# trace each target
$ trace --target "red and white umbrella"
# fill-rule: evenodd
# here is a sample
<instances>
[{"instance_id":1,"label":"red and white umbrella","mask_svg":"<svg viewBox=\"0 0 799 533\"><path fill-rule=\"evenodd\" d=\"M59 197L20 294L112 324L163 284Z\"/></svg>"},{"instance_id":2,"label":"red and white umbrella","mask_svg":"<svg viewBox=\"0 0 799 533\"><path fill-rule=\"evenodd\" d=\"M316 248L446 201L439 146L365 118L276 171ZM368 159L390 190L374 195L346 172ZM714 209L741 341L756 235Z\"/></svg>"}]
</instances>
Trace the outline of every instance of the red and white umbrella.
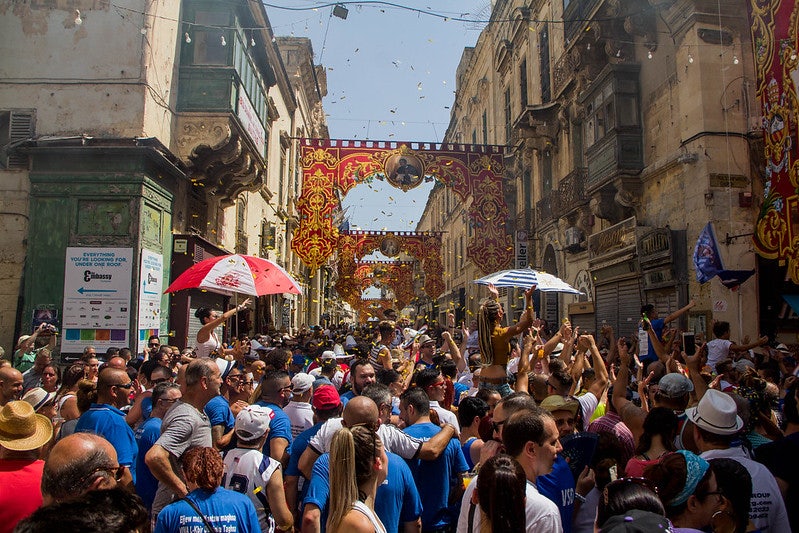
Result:
<instances>
[{"instance_id":1,"label":"red and white umbrella","mask_svg":"<svg viewBox=\"0 0 799 533\"><path fill-rule=\"evenodd\" d=\"M240 293L256 296L287 293L292 294L303 294L300 286L283 268L269 260L252 256L236 254L231 255L212 257L195 264L183 273L167 288L165 292L175 292L179 290L196 288L214 290L232 293Z\"/></svg>"}]
</instances>

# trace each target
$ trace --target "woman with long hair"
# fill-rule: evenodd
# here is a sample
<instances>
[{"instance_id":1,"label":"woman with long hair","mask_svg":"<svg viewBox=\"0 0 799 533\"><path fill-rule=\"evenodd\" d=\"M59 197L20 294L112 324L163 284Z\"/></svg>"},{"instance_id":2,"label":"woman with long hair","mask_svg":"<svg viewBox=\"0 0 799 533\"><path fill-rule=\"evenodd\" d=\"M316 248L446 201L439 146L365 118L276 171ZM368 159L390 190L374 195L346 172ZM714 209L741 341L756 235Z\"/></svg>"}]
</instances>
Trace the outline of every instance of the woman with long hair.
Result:
<instances>
[{"instance_id":1,"label":"woman with long hair","mask_svg":"<svg viewBox=\"0 0 799 533\"><path fill-rule=\"evenodd\" d=\"M715 513L722 508L724 501L711 465L704 459L685 449L665 455L657 464L647 466L643 475L655 485L666 512L666 517L670 519L675 527L675 531L691 532L708 528Z\"/></svg>"},{"instance_id":2,"label":"woman with long hair","mask_svg":"<svg viewBox=\"0 0 799 533\"><path fill-rule=\"evenodd\" d=\"M190 524L189 530L198 531L228 531L251 532L261 531L256 510L248 495L220 487L224 473L224 463L218 450L210 447L195 447L187 451L182 458L182 469L189 492L186 496L163 508L157 517L154 533L175 533L186 530L186 525Z\"/></svg>"},{"instance_id":3,"label":"woman with long hair","mask_svg":"<svg viewBox=\"0 0 799 533\"><path fill-rule=\"evenodd\" d=\"M650 410L643 423L643 431L635 451L636 455L629 460L625 468L625 474L630 477L642 477L645 468L658 462L665 454L676 451L674 443L678 428L678 418L672 409L661 407L655 407Z\"/></svg>"},{"instance_id":4,"label":"woman with long hair","mask_svg":"<svg viewBox=\"0 0 799 533\"><path fill-rule=\"evenodd\" d=\"M507 328L502 326L504 311L499 301L499 293L492 283L487 286L492 296L481 305L478 316L478 340L481 353L483 367L480 376L480 387L498 391L502 397L509 395L512 391L508 383L507 366L511 350L510 339L527 329L534 322L532 296L535 285L525 291L525 309L518 323Z\"/></svg>"},{"instance_id":5,"label":"woman with long hair","mask_svg":"<svg viewBox=\"0 0 799 533\"><path fill-rule=\"evenodd\" d=\"M377 487L386 479L388 460L381 440L373 430L364 426L356 426L352 428L344 427L335 434L332 442L330 456L330 510L327 522L327 531L331 533L344 532L371 533L386 533L386 530L374 511L374 503Z\"/></svg>"},{"instance_id":6,"label":"woman with long hair","mask_svg":"<svg viewBox=\"0 0 799 533\"><path fill-rule=\"evenodd\" d=\"M84 378L85 372L85 365L82 363L75 363L66 369L63 374L61 384L55 396L56 410L55 418L65 422L71 420L77 419L80 415L77 404L77 398L76 394L79 382Z\"/></svg>"},{"instance_id":7,"label":"woman with long hair","mask_svg":"<svg viewBox=\"0 0 799 533\"><path fill-rule=\"evenodd\" d=\"M250 302L249 298L237 306L221 313L208 307L202 307L196 310L195 317L199 319L202 325L196 336L196 357L201 358L210 358L212 353L216 352L220 358L228 354L233 355L238 351L233 349L224 349L221 341L214 331L219 326L239 311L245 309Z\"/></svg>"},{"instance_id":8,"label":"woman with long hair","mask_svg":"<svg viewBox=\"0 0 799 533\"><path fill-rule=\"evenodd\" d=\"M91 404L96 402L97 398L97 383L86 379L80 379L75 386L74 401L74 407L77 412L75 417L63 422L61 422L57 417L65 415L64 405L59 411L58 404L56 402L56 427L60 422L60 427L55 428L57 436L56 441L74 433L79 417L91 407ZM72 405L69 412L69 416L73 416L71 411ZM65 403L70 403L72 400Z\"/></svg>"},{"instance_id":9,"label":"woman with long hair","mask_svg":"<svg viewBox=\"0 0 799 533\"><path fill-rule=\"evenodd\" d=\"M510 456L505 454L498 454L489 459L481 468L477 481L476 492L481 511L484 517L481 526L481 531L494 532L518 532L525 531L526 517L526 476L520 464Z\"/></svg>"}]
</instances>

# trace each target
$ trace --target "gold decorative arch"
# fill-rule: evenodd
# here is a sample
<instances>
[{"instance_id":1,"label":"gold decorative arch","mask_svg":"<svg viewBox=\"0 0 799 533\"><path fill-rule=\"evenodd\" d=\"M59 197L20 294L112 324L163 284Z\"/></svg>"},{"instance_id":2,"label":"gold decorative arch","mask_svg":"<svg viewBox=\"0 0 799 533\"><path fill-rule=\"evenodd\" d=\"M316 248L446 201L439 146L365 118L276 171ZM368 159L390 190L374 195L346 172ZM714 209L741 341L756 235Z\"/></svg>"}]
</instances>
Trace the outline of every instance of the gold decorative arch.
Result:
<instances>
[{"instance_id":1,"label":"gold decorative arch","mask_svg":"<svg viewBox=\"0 0 799 533\"><path fill-rule=\"evenodd\" d=\"M504 198L502 182L504 147L494 146L302 139L300 161L303 172L303 191L296 204L300 220L292 240L292 249L310 269L318 269L336 250L347 249L351 246L335 226L332 215L338 204L338 194L344 195L360 182L371 179L384 179L404 190L417 186L421 180L433 179L450 187L463 200L472 197L468 215L476 230L467 247L467 255L484 274L510 267L512 257L513 243L504 226L509 214ZM405 157L408 163L417 166L418 175L408 172L412 179L401 182L400 177L391 177L397 169L400 157ZM441 293L437 287L428 287L426 281L426 291L432 298ZM440 237L437 237L439 258L440 263Z\"/></svg>"}]
</instances>

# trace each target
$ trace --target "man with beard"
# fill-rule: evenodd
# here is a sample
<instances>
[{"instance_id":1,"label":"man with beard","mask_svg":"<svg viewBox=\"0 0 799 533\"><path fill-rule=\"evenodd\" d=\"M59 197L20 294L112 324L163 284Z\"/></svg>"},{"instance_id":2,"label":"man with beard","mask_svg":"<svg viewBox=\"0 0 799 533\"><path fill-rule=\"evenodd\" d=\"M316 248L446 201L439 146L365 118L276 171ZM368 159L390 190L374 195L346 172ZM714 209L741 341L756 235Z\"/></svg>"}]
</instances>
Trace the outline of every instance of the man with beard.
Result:
<instances>
[{"instance_id":1,"label":"man with beard","mask_svg":"<svg viewBox=\"0 0 799 533\"><path fill-rule=\"evenodd\" d=\"M376 382L376 375L374 367L366 360L358 359L350 366L350 377L352 386L352 390L346 393L341 395L341 400L344 406L350 400L356 396L360 395L363 390L368 386Z\"/></svg>"}]
</instances>

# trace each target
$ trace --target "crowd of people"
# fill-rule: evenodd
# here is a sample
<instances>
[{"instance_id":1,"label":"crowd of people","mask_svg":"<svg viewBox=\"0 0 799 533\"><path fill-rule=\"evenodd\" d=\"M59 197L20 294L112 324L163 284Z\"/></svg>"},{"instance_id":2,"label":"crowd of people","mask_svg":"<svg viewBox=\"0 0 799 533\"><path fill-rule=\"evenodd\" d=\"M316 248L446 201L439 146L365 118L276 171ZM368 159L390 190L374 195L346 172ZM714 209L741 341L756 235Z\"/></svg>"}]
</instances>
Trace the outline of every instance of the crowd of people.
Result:
<instances>
[{"instance_id":1,"label":"crowd of people","mask_svg":"<svg viewBox=\"0 0 799 533\"><path fill-rule=\"evenodd\" d=\"M671 327L693 304L660 319L652 306L642 307L642 325L648 340L616 338L611 327L586 335L566 320L554 331L534 316L530 289L519 321L509 321L493 286L475 321L458 325L451 313L442 327L421 327L389 310L377 325L317 327L294 334L243 336L227 344L214 333L235 311L197 311L201 326L194 345L182 350L152 337L141 355L127 348L111 349L101 357L89 346L79 360L64 367L51 362L54 335L43 325L20 339L12 358L0 361L0 532L80 531L233 532L266 531L341 532L590 532L653 531L737 533L799 531L799 387L795 357L786 345L769 346L768 339L731 341L729 323L713 323L714 340L683 346L681 333Z\"/></svg>"}]
</instances>

